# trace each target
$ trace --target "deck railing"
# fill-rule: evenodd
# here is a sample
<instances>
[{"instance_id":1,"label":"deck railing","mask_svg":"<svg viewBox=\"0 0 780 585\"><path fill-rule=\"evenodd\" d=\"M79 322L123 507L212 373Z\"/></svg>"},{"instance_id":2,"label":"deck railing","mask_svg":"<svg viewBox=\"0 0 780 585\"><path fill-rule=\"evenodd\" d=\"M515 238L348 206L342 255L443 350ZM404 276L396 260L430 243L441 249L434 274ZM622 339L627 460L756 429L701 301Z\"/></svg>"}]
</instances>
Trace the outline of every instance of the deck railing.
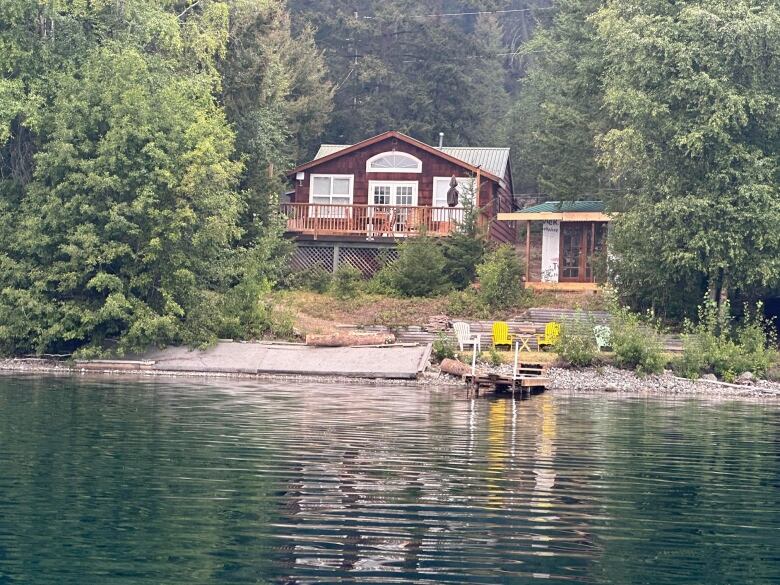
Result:
<instances>
[{"instance_id":1,"label":"deck railing","mask_svg":"<svg viewBox=\"0 0 780 585\"><path fill-rule=\"evenodd\" d=\"M463 208L392 205L327 205L303 203L289 203L281 205L283 214L287 217L287 231L315 236L342 235L365 237L366 239L415 237L424 234L435 237L450 235L463 220Z\"/></svg>"}]
</instances>

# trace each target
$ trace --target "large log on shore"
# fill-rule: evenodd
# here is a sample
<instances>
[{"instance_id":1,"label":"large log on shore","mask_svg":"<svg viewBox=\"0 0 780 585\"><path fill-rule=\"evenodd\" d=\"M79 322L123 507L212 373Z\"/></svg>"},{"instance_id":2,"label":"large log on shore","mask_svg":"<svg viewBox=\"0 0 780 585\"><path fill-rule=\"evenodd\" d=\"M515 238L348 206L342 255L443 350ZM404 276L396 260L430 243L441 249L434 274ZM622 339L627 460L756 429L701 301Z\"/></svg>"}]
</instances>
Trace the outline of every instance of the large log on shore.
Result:
<instances>
[{"instance_id":1,"label":"large log on shore","mask_svg":"<svg viewBox=\"0 0 780 585\"><path fill-rule=\"evenodd\" d=\"M368 334L361 334L341 332L339 333L327 334L323 335L315 334L308 334L306 337L306 345L320 347L339 347L362 346L381 345L390 344L395 342L395 336L390 333Z\"/></svg>"},{"instance_id":2,"label":"large log on shore","mask_svg":"<svg viewBox=\"0 0 780 585\"><path fill-rule=\"evenodd\" d=\"M468 365L458 360L449 359L445 359L440 363L440 368L442 372L457 376L463 376L471 373L471 367Z\"/></svg>"}]
</instances>

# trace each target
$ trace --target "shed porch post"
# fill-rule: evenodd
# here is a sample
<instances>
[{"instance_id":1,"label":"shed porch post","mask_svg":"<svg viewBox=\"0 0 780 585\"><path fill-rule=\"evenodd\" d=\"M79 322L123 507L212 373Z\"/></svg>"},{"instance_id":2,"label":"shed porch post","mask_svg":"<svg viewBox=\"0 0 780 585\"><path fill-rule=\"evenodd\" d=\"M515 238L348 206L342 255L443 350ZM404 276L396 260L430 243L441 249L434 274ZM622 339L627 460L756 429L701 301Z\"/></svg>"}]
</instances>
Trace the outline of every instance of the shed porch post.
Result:
<instances>
[{"instance_id":1,"label":"shed porch post","mask_svg":"<svg viewBox=\"0 0 780 585\"><path fill-rule=\"evenodd\" d=\"M530 258L531 248L531 222L529 219L526 223L526 271L525 280L527 284L530 280L530 264L531 256Z\"/></svg>"}]
</instances>

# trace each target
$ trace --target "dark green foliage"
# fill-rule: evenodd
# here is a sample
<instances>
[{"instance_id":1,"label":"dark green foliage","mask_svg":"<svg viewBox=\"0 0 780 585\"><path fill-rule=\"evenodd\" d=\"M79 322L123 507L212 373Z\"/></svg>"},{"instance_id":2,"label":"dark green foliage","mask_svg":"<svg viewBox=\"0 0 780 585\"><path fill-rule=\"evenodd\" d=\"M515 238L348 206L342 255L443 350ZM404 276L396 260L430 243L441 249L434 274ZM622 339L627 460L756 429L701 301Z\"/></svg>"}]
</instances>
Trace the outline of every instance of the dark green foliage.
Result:
<instances>
[{"instance_id":1,"label":"dark green foliage","mask_svg":"<svg viewBox=\"0 0 780 585\"><path fill-rule=\"evenodd\" d=\"M274 219L278 209L278 194L286 189L283 175L312 143L319 139L331 109L331 84L325 80L327 72L321 54L314 45L312 31L306 28L294 36L284 1L230 0L229 36L225 58L218 63L222 79L222 101L228 118L235 128L237 149L245 164L240 185L247 202L242 214L243 242L249 246Z\"/></svg>"},{"instance_id":2,"label":"dark green foliage","mask_svg":"<svg viewBox=\"0 0 780 585\"><path fill-rule=\"evenodd\" d=\"M450 287L444 272L446 262L439 243L433 238L426 236L422 236L403 242L398 249L399 256L396 261L385 266L375 277L378 287L390 290L402 296L413 297L429 297L446 292Z\"/></svg>"},{"instance_id":3,"label":"dark green foliage","mask_svg":"<svg viewBox=\"0 0 780 585\"><path fill-rule=\"evenodd\" d=\"M496 310L508 308L519 304L524 295L522 279L524 271L523 266L514 248L508 245L502 245L494 251L488 254L484 261L477 268L479 280L479 297L482 303L490 310Z\"/></svg>"},{"instance_id":4,"label":"dark green foliage","mask_svg":"<svg viewBox=\"0 0 780 585\"><path fill-rule=\"evenodd\" d=\"M362 279L362 273L357 269L349 265L340 265L333 275L330 288L330 292L336 297L343 300L353 298L357 296L359 292Z\"/></svg>"},{"instance_id":5,"label":"dark green foliage","mask_svg":"<svg viewBox=\"0 0 780 585\"><path fill-rule=\"evenodd\" d=\"M758 377L766 375L777 355L777 340L773 328L760 316L761 306L754 311L746 309L742 322L735 322L729 317L724 321L714 302L706 302L699 307L697 324L688 322L683 340L684 354L675 362L675 369L680 375L691 378L696 378L703 374L711 373L731 383L740 373L751 372Z\"/></svg>"},{"instance_id":6,"label":"dark green foliage","mask_svg":"<svg viewBox=\"0 0 780 585\"><path fill-rule=\"evenodd\" d=\"M61 78L62 92L45 114L48 121L44 144L36 157L36 172L17 208L9 209L5 218L20 226L8 240L1 310L16 314L21 304L37 306L25 322L8 328L1 341L6 351L45 351L86 344L101 346L109 337L121 338L120 350L138 348L155 342L172 343L181 337L185 314L199 302L199 287L218 284L225 276L220 270L239 231L236 222L241 202L234 189L241 165L230 160L234 140L220 112L198 78L170 78L164 60L152 59L136 50L112 46L96 50L80 69L80 78Z\"/></svg>"},{"instance_id":7,"label":"dark green foliage","mask_svg":"<svg viewBox=\"0 0 780 585\"><path fill-rule=\"evenodd\" d=\"M483 231L479 225L480 210L474 205L473 193L464 193L463 200L463 219L453 234L442 241L442 249L446 262L444 268L445 275L454 288L462 290L471 285L475 280L477 267L483 260L486 250L486 241Z\"/></svg>"},{"instance_id":8,"label":"dark green foliage","mask_svg":"<svg viewBox=\"0 0 780 585\"><path fill-rule=\"evenodd\" d=\"M461 7L469 12L515 6L512 1L426 3L410 0L347 3L340 0L291 0L289 9L300 21L313 23L317 42L323 50L336 87L333 116L327 131L328 140L340 143L353 143L390 129L403 131L429 143L435 143L440 131L445 133L448 144L500 145L499 131L508 105L507 86L511 83L508 75L513 47L507 45L528 34L526 29L517 29L518 19L532 27L533 14L452 18L428 18L420 16Z\"/></svg>"},{"instance_id":9,"label":"dark green foliage","mask_svg":"<svg viewBox=\"0 0 780 585\"><path fill-rule=\"evenodd\" d=\"M780 199L778 192L780 129L776 97L780 91L780 6L768 0L696 0L670 3L665 0L561 0L541 19L542 27L522 51L533 59L512 112L510 125L520 189L564 199L602 197L612 211L619 211L610 236L611 276L623 302L674 320L695 315L696 304L705 291L719 304L731 298L755 298L760 291L780 286Z\"/></svg>"},{"instance_id":10,"label":"dark green foliage","mask_svg":"<svg viewBox=\"0 0 780 585\"><path fill-rule=\"evenodd\" d=\"M689 291L705 280L712 299L722 304L739 288L768 285L780 281L780 197L777 190L780 123L776 107L780 83L780 8L775 2L738 0L724 1L701 0L672 4L659 0L624 0L601 8L593 19L605 56L604 107L617 122L597 139L601 161L614 180L628 188L621 200L627 211L617 221L629 223L632 239L653 245L614 249L620 257L630 255L654 268L652 295L659 281L671 288L676 280L688 283ZM629 289L628 293L643 294L638 289Z\"/></svg>"},{"instance_id":11,"label":"dark green foliage","mask_svg":"<svg viewBox=\"0 0 780 585\"><path fill-rule=\"evenodd\" d=\"M238 54L227 49L232 15L240 2L205 0L186 6L181 2L109 2L33 3L21 0L0 3L0 158L0 352L9 353L80 351L83 356L143 349L151 344L206 343L220 335L254 337L279 327L261 297L285 273L289 248L280 237L280 225L268 208L259 209L241 186L250 187L242 160L256 147L241 126L240 149L218 97L240 95L240 82L221 75L217 64ZM283 97L296 92L290 78L266 82L266 94L275 87ZM263 136L284 135L279 118L265 117ZM253 68L252 75L276 69L268 62ZM252 34L243 39L243 46L258 39ZM266 42L269 55L278 38Z\"/></svg>"},{"instance_id":12,"label":"dark green foliage","mask_svg":"<svg viewBox=\"0 0 780 585\"><path fill-rule=\"evenodd\" d=\"M518 95L509 113L507 139L512 149L516 189L527 193L541 193L548 199L566 199L591 198L604 187L603 170L597 165L594 138L607 124L602 105L603 92L600 82L603 66L603 52L596 39L596 30L589 18L602 4L601 0L557 0L552 10L539 13L543 26L537 30L533 39L519 50L531 60L528 75L520 80Z\"/></svg>"},{"instance_id":13,"label":"dark green foliage","mask_svg":"<svg viewBox=\"0 0 780 585\"><path fill-rule=\"evenodd\" d=\"M577 367L586 367L593 364L598 354L598 350L594 333L594 323L590 320L585 318L583 314L577 314L575 318L562 324L560 334L554 346L555 351L564 363Z\"/></svg>"},{"instance_id":14,"label":"dark green foliage","mask_svg":"<svg viewBox=\"0 0 780 585\"><path fill-rule=\"evenodd\" d=\"M290 286L293 288L298 288L315 292L322 294L328 291L331 285L332 279L332 273L321 266L316 266L294 273L290 278Z\"/></svg>"}]
</instances>

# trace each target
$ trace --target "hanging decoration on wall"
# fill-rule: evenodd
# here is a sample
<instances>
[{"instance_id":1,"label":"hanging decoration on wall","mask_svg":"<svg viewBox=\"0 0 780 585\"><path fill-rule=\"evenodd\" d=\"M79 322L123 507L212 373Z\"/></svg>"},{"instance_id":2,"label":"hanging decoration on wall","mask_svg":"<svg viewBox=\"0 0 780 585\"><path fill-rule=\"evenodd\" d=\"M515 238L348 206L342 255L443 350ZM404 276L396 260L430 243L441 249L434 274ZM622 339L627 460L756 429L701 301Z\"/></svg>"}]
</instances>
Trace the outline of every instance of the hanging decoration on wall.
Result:
<instances>
[{"instance_id":1,"label":"hanging decoration on wall","mask_svg":"<svg viewBox=\"0 0 780 585\"><path fill-rule=\"evenodd\" d=\"M459 195L458 188L458 181L454 175L449 182L450 188L447 193L447 203L449 207L454 207L458 205Z\"/></svg>"}]
</instances>

